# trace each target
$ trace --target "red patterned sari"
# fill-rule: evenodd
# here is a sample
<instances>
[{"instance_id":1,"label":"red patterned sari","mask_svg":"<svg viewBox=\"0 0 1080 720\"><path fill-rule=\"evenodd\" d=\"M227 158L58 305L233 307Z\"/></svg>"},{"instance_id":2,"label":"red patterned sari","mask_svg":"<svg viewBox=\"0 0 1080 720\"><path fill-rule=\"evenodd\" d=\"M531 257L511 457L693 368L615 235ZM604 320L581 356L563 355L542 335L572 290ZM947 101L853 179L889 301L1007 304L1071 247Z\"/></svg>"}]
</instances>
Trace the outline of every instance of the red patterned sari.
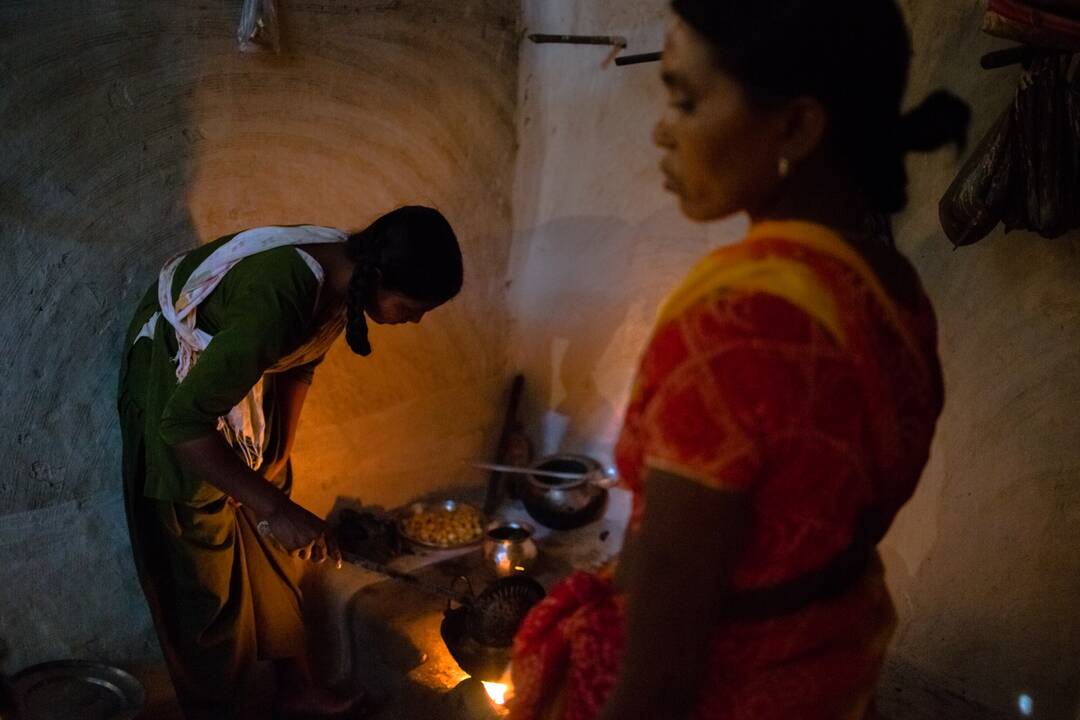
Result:
<instances>
[{"instance_id":1,"label":"red patterned sari","mask_svg":"<svg viewBox=\"0 0 1080 720\"><path fill-rule=\"evenodd\" d=\"M723 491L747 493L752 510L749 539L731 580L735 592L773 588L821 569L850 546L869 507L885 528L912 494L925 464L943 396L934 315L911 267L901 264L911 295L902 307L892 299L863 258L829 229L805 222L757 224L745 241L707 255L666 303L641 363L616 455L622 478L636 494L629 532L634 532L648 508L642 485L648 468L668 471ZM884 652L895 626L895 616L876 554L866 570L838 596L771 617L724 620L711 630L709 666L693 716L700 720L862 719L868 715ZM511 719L592 720L614 687L624 640L624 599L606 576L578 573L560 583L529 615L515 639L512 671L514 690Z\"/></svg>"}]
</instances>

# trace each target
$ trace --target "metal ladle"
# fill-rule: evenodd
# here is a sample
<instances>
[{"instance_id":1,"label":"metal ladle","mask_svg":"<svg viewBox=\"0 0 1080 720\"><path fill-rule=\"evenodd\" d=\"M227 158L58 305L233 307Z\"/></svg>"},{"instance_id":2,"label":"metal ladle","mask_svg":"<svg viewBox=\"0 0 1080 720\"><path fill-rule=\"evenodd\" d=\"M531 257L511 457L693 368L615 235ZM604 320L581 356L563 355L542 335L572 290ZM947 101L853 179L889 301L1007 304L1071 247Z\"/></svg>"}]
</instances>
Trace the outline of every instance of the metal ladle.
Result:
<instances>
[{"instance_id":1,"label":"metal ladle","mask_svg":"<svg viewBox=\"0 0 1080 720\"><path fill-rule=\"evenodd\" d=\"M502 472L544 477L549 477L566 480L587 480L591 482L606 482L609 478L603 469L581 473L543 470L526 467L489 463L474 463L475 467Z\"/></svg>"}]
</instances>

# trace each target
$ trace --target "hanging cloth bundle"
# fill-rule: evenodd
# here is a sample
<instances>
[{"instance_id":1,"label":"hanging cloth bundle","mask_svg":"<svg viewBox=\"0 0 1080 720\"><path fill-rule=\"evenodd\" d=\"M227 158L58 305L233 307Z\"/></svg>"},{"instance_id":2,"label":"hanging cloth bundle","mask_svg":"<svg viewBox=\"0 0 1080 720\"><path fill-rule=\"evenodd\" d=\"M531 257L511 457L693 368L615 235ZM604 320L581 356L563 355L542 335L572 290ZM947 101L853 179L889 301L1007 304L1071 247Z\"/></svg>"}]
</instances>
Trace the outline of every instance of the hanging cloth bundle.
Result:
<instances>
[{"instance_id":1,"label":"hanging cloth bundle","mask_svg":"<svg viewBox=\"0 0 1080 720\"><path fill-rule=\"evenodd\" d=\"M244 0L241 12L241 20L238 27L237 35L240 51L246 53L270 51L276 54L281 52L281 38L279 16L275 0Z\"/></svg>"},{"instance_id":2,"label":"hanging cloth bundle","mask_svg":"<svg viewBox=\"0 0 1080 720\"><path fill-rule=\"evenodd\" d=\"M1080 225L1080 83L1077 78L1077 64L1071 55L1056 55L1035 60L1025 74L1015 99L979 145L942 198L939 208L941 222L947 235L956 246L973 244L987 235L999 222L1003 222L1007 231L1018 229L1032 230L1047 238L1055 238Z\"/></svg>"}]
</instances>

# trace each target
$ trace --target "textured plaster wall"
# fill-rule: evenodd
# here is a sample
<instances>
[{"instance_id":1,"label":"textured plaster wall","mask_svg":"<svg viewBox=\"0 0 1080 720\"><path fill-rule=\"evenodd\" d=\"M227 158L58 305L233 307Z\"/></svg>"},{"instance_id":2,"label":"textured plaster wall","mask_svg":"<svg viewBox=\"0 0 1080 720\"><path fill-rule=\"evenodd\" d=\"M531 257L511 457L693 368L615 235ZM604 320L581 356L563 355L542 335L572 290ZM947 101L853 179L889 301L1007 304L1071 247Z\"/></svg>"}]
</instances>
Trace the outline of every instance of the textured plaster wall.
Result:
<instances>
[{"instance_id":1,"label":"textured plaster wall","mask_svg":"<svg viewBox=\"0 0 1080 720\"><path fill-rule=\"evenodd\" d=\"M616 436L636 362L660 301L699 257L716 244L737 239L741 222L699 226L682 218L674 201L662 191L657 152L650 142L650 130L664 102L656 64L601 68L609 47L526 43L522 47L518 129L520 141L514 195L513 351L526 376L526 401L533 423L549 409L571 417L563 449L587 451L606 458ZM629 43L628 53L660 50L667 16L665 3L606 0L587 2L530 0L525 3L526 32L624 35Z\"/></svg>"},{"instance_id":2,"label":"textured plaster wall","mask_svg":"<svg viewBox=\"0 0 1080 720\"><path fill-rule=\"evenodd\" d=\"M1075 718L1080 662L1080 440L1075 419L1080 393L1080 234L1049 241L1024 233L995 233L976 247L953 251L937 223L937 202L959 167L951 152L911 159L911 208L895 220L899 244L917 266L938 311L948 399L923 484L882 546L901 620L893 654L946 687L1002 710L1015 712L1020 693L1031 695L1037 717ZM571 417L566 447L607 454L616 431L629 380L658 302L699 254L738 235L738 223L703 228L682 221L672 200L662 193L649 133L664 100L656 64L601 70L604 48L525 43L522 52L520 147L514 195L514 348L529 380L529 403L534 412L553 408ZM914 32L912 99L944 84L974 104L976 140L1010 101L1018 71L984 72L977 67L979 54L1002 45L977 31L983 2L906 3ZM579 2L526 0L525 15L528 32L626 35L633 53L660 49L667 3L656 0Z\"/></svg>"},{"instance_id":3,"label":"textured plaster wall","mask_svg":"<svg viewBox=\"0 0 1080 720\"><path fill-rule=\"evenodd\" d=\"M914 158L909 167L913 180L911 209L897 220L899 243L916 264L938 313L948 398L929 466L916 497L901 515L885 546L889 576L902 618L894 648L987 704L1015 711L1020 693L1031 695L1037 717L1074 719L1080 710L1080 430L1075 419L1080 405L1080 232L1049 241L1029 233L997 231L976 246L953 251L943 237L936 219L936 203L956 172L949 153ZM977 65L980 54L1004 45L978 31L982 2L930 4L906 1L915 39L912 98L942 84L957 91L975 106L974 140L979 139L1013 97L1019 69L985 72Z\"/></svg>"},{"instance_id":4,"label":"textured plaster wall","mask_svg":"<svg viewBox=\"0 0 1080 720\"><path fill-rule=\"evenodd\" d=\"M434 204L448 216L463 241L467 278L464 295L417 326L372 329L374 356L360 360L341 343L319 371L301 427L296 458L299 500L324 514L341 495L390 506L422 493L472 480L463 462L488 452L504 391L508 326L505 280L509 267L519 16L517 3L500 0L285 2L286 55L241 56L234 35L241 3L115 1L95 4L44 1L0 3L0 234L5 260L0 285L2 363L0 455L5 466L0 495L0 638L9 648L8 671L41 659L85 655L122 661L156 652L131 566L120 504L119 445L113 395L122 335L134 304L167 256L230 231L261 224L311 222L355 229L401 203Z\"/></svg>"}]
</instances>

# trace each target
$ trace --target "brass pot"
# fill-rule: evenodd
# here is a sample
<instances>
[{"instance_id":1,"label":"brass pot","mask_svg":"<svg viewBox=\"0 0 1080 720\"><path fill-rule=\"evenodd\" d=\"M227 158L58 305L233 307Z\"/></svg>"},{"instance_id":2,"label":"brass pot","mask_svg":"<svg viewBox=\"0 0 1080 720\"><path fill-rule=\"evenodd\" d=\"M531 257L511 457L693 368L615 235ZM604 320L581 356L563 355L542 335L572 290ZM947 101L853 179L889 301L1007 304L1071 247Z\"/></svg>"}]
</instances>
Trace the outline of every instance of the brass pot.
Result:
<instances>
[{"instance_id":1,"label":"brass pot","mask_svg":"<svg viewBox=\"0 0 1080 720\"><path fill-rule=\"evenodd\" d=\"M488 525L483 544L483 553L484 563L493 574L500 578L523 572L527 572L534 566L538 553L538 548L532 538L535 529L527 523L497 521Z\"/></svg>"}]
</instances>

